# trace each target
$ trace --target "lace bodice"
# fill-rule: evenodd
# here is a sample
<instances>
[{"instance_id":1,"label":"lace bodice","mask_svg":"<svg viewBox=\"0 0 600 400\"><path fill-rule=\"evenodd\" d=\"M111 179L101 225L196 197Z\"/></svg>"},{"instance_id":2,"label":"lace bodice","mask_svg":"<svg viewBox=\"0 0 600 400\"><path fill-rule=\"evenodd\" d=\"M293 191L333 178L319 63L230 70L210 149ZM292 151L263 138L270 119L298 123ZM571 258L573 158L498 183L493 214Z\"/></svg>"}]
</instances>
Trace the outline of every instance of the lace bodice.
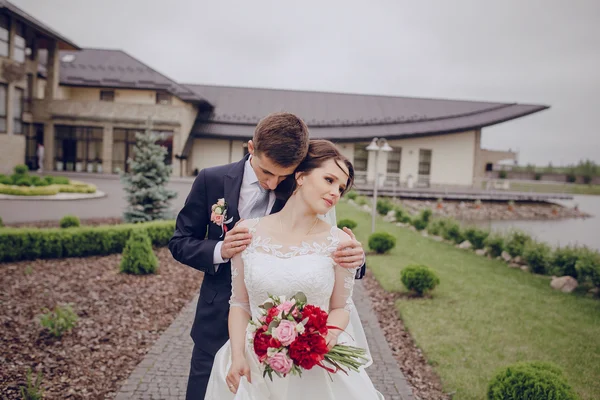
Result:
<instances>
[{"instance_id":1,"label":"lace bodice","mask_svg":"<svg viewBox=\"0 0 600 400\"><path fill-rule=\"evenodd\" d=\"M353 305L351 298L356 270L343 268L335 264L331 256L346 233L333 226L328 234L323 234L297 244L284 244L284 240L276 240L260 228L260 219L243 221L252 234L252 241L246 250L232 260L232 293L229 306L243 308L253 317L259 317L259 306L271 295L290 297L300 291L306 294L309 303L316 305L328 311L335 309L344 309L350 312Z\"/></svg>"}]
</instances>

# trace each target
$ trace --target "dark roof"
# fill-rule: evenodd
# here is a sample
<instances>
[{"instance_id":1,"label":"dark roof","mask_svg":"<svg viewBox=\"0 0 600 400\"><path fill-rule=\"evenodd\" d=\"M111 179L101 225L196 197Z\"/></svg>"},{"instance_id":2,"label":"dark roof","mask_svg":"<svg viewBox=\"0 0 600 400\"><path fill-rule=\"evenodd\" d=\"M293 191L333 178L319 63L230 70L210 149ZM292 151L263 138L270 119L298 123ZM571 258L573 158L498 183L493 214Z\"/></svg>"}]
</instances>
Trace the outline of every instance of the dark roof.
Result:
<instances>
[{"instance_id":1,"label":"dark roof","mask_svg":"<svg viewBox=\"0 0 600 400\"><path fill-rule=\"evenodd\" d=\"M84 49L80 51L60 51L60 85L98 87L164 90L186 101L201 103L207 103L204 99L193 91L162 74L121 50L93 49ZM40 73L45 76L46 53L40 51Z\"/></svg>"},{"instance_id":2,"label":"dark roof","mask_svg":"<svg viewBox=\"0 0 600 400\"><path fill-rule=\"evenodd\" d=\"M26 23L31 26L39 32L48 37L59 41L59 48L64 49L79 50L79 46L67 38L58 33L43 23L6 0L0 0L0 9L4 9L9 12L17 16Z\"/></svg>"},{"instance_id":3,"label":"dark roof","mask_svg":"<svg viewBox=\"0 0 600 400\"><path fill-rule=\"evenodd\" d=\"M492 125L534 113L548 108L549 106L434 99L302 91L218 86L187 84L186 86L211 103L214 108L213 113L207 121L197 121L193 129L194 137L207 137L250 138L258 121L267 114L277 111L288 111L299 115L309 125L312 137L336 140L348 140L367 139L377 136L384 136L389 139L393 138L458 132Z\"/></svg>"}]
</instances>

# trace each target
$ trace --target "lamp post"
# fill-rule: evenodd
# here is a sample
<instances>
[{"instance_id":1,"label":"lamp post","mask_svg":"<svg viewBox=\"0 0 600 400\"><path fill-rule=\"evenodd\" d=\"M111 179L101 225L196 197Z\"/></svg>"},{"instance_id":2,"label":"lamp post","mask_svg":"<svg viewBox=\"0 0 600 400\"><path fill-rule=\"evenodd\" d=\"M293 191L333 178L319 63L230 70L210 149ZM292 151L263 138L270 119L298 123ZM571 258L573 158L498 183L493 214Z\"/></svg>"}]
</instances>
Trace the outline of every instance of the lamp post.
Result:
<instances>
[{"instance_id":1,"label":"lamp post","mask_svg":"<svg viewBox=\"0 0 600 400\"><path fill-rule=\"evenodd\" d=\"M370 144L365 149L370 152L374 152L375 156L375 163L374 172L375 176L374 183L373 195L372 208L372 233L376 232L375 231L375 223L376 213L377 197L379 182L379 171L378 173L379 156L380 152L389 152L393 150L392 147L390 147L385 138L373 138Z\"/></svg>"}]
</instances>

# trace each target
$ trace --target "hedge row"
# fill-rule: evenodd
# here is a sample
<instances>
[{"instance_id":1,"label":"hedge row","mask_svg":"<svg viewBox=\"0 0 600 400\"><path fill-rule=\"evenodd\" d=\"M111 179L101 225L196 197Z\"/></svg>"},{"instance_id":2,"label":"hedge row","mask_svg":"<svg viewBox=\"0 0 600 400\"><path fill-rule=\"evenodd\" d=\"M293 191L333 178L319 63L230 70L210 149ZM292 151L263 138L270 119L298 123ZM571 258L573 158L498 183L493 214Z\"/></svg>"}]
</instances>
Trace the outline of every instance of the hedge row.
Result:
<instances>
[{"instance_id":1,"label":"hedge row","mask_svg":"<svg viewBox=\"0 0 600 400\"><path fill-rule=\"evenodd\" d=\"M54 184L46 186L25 186L5 185L0 183L0 194L28 196L54 195L60 192L67 193L96 193L96 185L73 181L69 184Z\"/></svg>"},{"instance_id":2,"label":"hedge row","mask_svg":"<svg viewBox=\"0 0 600 400\"><path fill-rule=\"evenodd\" d=\"M104 255L122 252L128 238L133 230L143 229L147 231L153 245L158 247L167 245L174 232L175 226L175 220L155 221L146 223L91 227L87 226L67 229L53 228L49 229L27 228L0 228L0 262L68 257L82 257L96 255Z\"/></svg>"}]
</instances>

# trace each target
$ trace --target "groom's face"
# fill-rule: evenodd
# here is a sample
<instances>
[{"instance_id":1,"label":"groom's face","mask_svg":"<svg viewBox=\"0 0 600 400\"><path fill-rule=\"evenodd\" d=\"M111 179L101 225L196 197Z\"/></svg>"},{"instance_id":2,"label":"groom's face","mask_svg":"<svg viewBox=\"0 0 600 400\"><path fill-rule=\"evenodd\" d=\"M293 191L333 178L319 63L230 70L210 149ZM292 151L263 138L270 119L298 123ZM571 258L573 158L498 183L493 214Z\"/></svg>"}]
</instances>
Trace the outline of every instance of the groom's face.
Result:
<instances>
[{"instance_id":1,"label":"groom's face","mask_svg":"<svg viewBox=\"0 0 600 400\"><path fill-rule=\"evenodd\" d=\"M254 151L254 149L249 146L249 151L252 155L250 162L260 184L264 189L273 190L284 180L289 176L293 174L297 166L297 165L289 167L282 167L275 163L264 154Z\"/></svg>"}]
</instances>

